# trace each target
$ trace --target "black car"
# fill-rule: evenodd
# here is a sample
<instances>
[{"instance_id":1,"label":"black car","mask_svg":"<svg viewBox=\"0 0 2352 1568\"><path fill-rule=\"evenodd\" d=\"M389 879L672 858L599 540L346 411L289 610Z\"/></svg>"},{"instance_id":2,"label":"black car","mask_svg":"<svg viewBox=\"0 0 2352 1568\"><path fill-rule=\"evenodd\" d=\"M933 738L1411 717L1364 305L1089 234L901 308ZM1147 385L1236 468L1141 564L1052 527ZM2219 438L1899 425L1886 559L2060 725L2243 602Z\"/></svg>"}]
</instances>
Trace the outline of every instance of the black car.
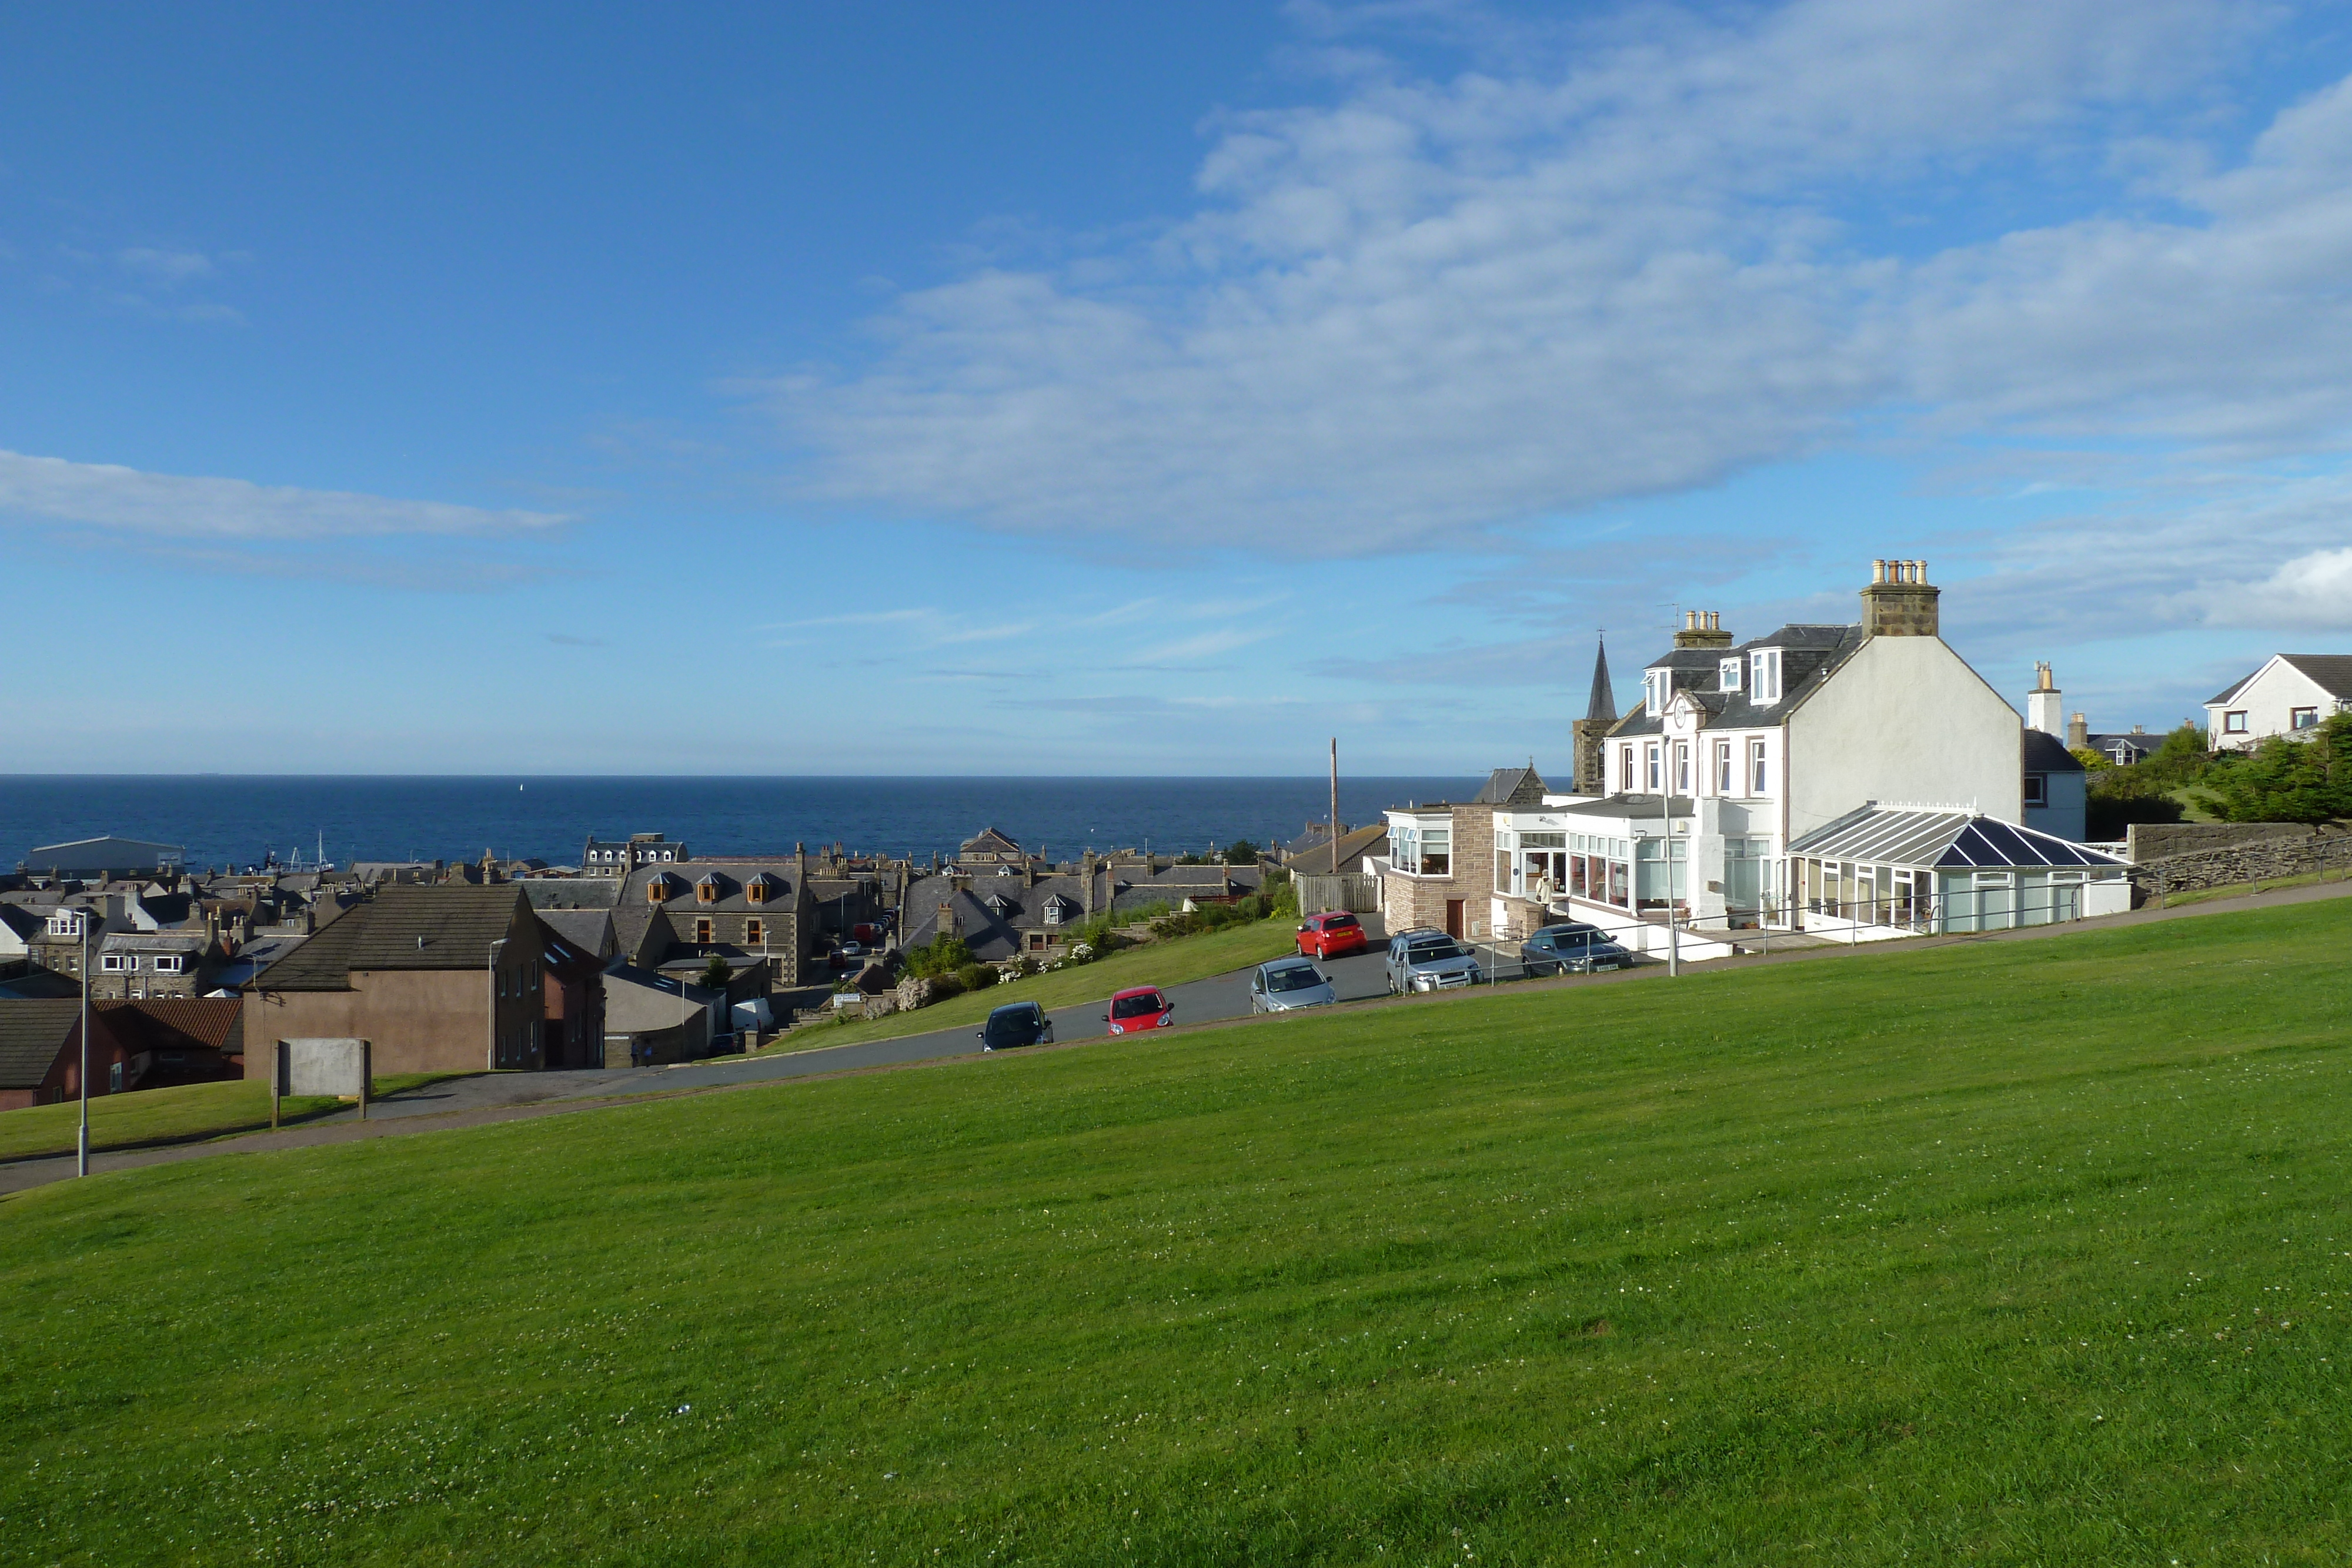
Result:
<instances>
[{"instance_id":1,"label":"black car","mask_svg":"<svg viewBox=\"0 0 2352 1568\"><path fill-rule=\"evenodd\" d=\"M978 1036L988 1051L1054 1041L1053 1025L1041 1006L1034 1000L1000 1006L992 1011Z\"/></svg>"},{"instance_id":2,"label":"black car","mask_svg":"<svg viewBox=\"0 0 2352 1568\"><path fill-rule=\"evenodd\" d=\"M1549 925L1532 934L1520 946L1520 959L1526 975L1544 976L1632 967L1635 961L1633 953L1612 941L1605 931L1587 924L1572 922Z\"/></svg>"}]
</instances>

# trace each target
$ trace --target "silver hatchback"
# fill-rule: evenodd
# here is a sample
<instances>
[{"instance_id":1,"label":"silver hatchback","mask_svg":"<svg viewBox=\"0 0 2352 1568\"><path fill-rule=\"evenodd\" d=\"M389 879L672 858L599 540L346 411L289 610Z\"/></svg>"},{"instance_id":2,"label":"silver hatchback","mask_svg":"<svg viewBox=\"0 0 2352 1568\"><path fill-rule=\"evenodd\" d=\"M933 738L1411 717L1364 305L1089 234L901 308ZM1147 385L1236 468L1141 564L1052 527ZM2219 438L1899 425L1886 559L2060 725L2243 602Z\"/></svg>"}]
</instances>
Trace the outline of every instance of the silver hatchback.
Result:
<instances>
[{"instance_id":1,"label":"silver hatchback","mask_svg":"<svg viewBox=\"0 0 2352 1568\"><path fill-rule=\"evenodd\" d=\"M1251 984L1251 1009L1253 1013L1286 1012L1334 1003L1338 999L1331 981L1306 958L1294 956L1262 964L1254 973Z\"/></svg>"},{"instance_id":2,"label":"silver hatchback","mask_svg":"<svg viewBox=\"0 0 2352 1568\"><path fill-rule=\"evenodd\" d=\"M1391 938L1385 961L1386 978L1392 995L1475 986L1484 977L1472 948L1444 932L1426 928L1403 932Z\"/></svg>"}]
</instances>

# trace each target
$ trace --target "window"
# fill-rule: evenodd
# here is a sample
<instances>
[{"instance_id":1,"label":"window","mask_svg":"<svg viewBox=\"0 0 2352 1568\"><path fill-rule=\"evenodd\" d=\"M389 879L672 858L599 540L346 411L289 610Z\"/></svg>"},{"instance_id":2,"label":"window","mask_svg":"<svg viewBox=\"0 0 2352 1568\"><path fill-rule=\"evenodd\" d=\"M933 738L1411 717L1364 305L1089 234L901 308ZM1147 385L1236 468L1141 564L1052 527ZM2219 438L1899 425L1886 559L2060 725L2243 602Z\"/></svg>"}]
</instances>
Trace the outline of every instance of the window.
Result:
<instances>
[{"instance_id":1,"label":"window","mask_svg":"<svg viewBox=\"0 0 2352 1568\"><path fill-rule=\"evenodd\" d=\"M1671 695L1671 672L1666 670L1653 670L1645 672L1644 679L1646 716L1654 717L1660 714Z\"/></svg>"},{"instance_id":2,"label":"window","mask_svg":"<svg viewBox=\"0 0 2352 1568\"><path fill-rule=\"evenodd\" d=\"M2223 728L2225 733L2233 734L2243 734L2248 732L2247 713L2242 710L2225 712Z\"/></svg>"},{"instance_id":3,"label":"window","mask_svg":"<svg viewBox=\"0 0 2352 1568\"><path fill-rule=\"evenodd\" d=\"M1780 698L1780 651L1776 649L1757 650L1749 655L1750 699L1759 704L1775 703Z\"/></svg>"},{"instance_id":4,"label":"window","mask_svg":"<svg viewBox=\"0 0 2352 1568\"><path fill-rule=\"evenodd\" d=\"M1645 787L1648 792L1656 793L1662 791L1662 748L1657 743L1651 743L1645 747Z\"/></svg>"},{"instance_id":5,"label":"window","mask_svg":"<svg viewBox=\"0 0 2352 1568\"><path fill-rule=\"evenodd\" d=\"M1450 824L1423 827L1421 835L1420 873L1426 875L1450 875Z\"/></svg>"},{"instance_id":6,"label":"window","mask_svg":"<svg viewBox=\"0 0 2352 1568\"><path fill-rule=\"evenodd\" d=\"M2316 728L2318 722L2318 714L2315 706L2294 707L2290 710L2290 729L2297 731Z\"/></svg>"},{"instance_id":7,"label":"window","mask_svg":"<svg viewBox=\"0 0 2352 1568\"><path fill-rule=\"evenodd\" d=\"M1048 900L1043 911L1044 923L1050 925L1059 925L1063 918L1063 906L1059 899Z\"/></svg>"},{"instance_id":8,"label":"window","mask_svg":"<svg viewBox=\"0 0 2352 1568\"><path fill-rule=\"evenodd\" d=\"M768 883L764 875L755 877L745 885L746 902L752 904L764 904L768 889Z\"/></svg>"},{"instance_id":9,"label":"window","mask_svg":"<svg viewBox=\"0 0 2352 1568\"><path fill-rule=\"evenodd\" d=\"M2029 808L2047 806L2046 774L2030 773L2023 777L2023 804Z\"/></svg>"},{"instance_id":10,"label":"window","mask_svg":"<svg viewBox=\"0 0 2352 1568\"><path fill-rule=\"evenodd\" d=\"M184 957L179 955L160 955L153 959L152 967L158 973L182 973L184 966Z\"/></svg>"},{"instance_id":11,"label":"window","mask_svg":"<svg viewBox=\"0 0 2352 1568\"><path fill-rule=\"evenodd\" d=\"M1676 793L1687 795L1692 793L1692 747L1688 742L1676 742L1674 747L1675 788Z\"/></svg>"},{"instance_id":12,"label":"window","mask_svg":"<svg viewBox=\"0 0 2352 1568\"><path fill-rule=\"evenodd\" d=\"M1635 775L1634 748L1630 745L1623 745L1620 749L1619 787L1621 791L1631 792L1635 787Z\"/></svg>"},{"instance_id":13,"label":"window","mask_svg":"<svg viewBox=\"0 0 2352 1568\"><path fill-rule=\"evenodd\" d=\"M135 956L119 954L103 954L100 959L101 971L112 973L126 972L137 968Z\"/></svg>"},{"instance_id":14,"label":"window","mask_svg":"<svg viewBox=\"0 0 2352 1568\"><path fill-rule=\"evenodd\" d=\"M762 945L764 941L764 925L761 919L753 918L747 921L745 926L745 941L747 945Z\"/></svg>"},{"instance_id":15,"label":"window","mask_svg":"<svg viewBox=\"0 0 2352 1568\"><path fill-rule=\"evenodd\" d=\"M1740 690L1743 661L1737 656L1721 660L1719 664L1719 689L1725 692L1737 692Z\"/></svg>"},{"instance_id":16,"label":"window","mask_svg":"<svg viewBox=\"0 0 2352 1568\"><path fill-rule=\"evenodd\" d=\"M697 883L698 902L708 904L718 902L720 891L714 878L706 877Z\"/></svg>"},{"instance_id":17,"label":"window","mask_svg":"<svg viewBox=\"0 0 2352 1568\"><path fill-rule=\"evenodd\" d=\"M699 918L695 923L695 941L698 944L708 945L713 941L712 922L707 918Z\"/></svg>"},{"instance_id":18,"label":"window","mask_svg":"<svg viewBox=\"0 0 2352 1568\"><path fill-rule=\"evenodd\" d=\"M1769 779L1766 742L1761 737L1751 739L1748 744L1749 794L1753 796L1762 796L1768 793Z\"/></svg>"},{"instance_id":19,"label":"window","mask_svg":"<svg viewBox=\"0 0 2352 1568\"><path fill-rule=\"evenodd\" d=\"M1736 792L1737 783L1733 748L1731 741L1724 740L1716 744L1716 790L1719 795L1729 796Z\"/></svg>"}]
</instances>

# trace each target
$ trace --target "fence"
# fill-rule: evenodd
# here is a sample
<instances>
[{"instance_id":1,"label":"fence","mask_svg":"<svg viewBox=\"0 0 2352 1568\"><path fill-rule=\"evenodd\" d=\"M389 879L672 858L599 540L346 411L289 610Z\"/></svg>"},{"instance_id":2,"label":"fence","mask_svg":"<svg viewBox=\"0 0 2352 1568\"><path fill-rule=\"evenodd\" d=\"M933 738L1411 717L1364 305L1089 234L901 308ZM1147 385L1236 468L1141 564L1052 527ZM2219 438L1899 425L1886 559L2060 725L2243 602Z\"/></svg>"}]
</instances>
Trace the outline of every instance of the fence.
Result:
<instances>
[{"instance_id":1,"label":"fence","mask_svg":"<svg viewBox=\"0 0 2352 1568\"><path fill-rule=\"evenodd\" d=\"M1344 873L1337 874L1300 874L1295 878L1298 894L1298 906L1302 914L1340 910L1357 913L1379 913L1380 905L1379 877L1367 873Z\"/></svg>"}]
</instances>

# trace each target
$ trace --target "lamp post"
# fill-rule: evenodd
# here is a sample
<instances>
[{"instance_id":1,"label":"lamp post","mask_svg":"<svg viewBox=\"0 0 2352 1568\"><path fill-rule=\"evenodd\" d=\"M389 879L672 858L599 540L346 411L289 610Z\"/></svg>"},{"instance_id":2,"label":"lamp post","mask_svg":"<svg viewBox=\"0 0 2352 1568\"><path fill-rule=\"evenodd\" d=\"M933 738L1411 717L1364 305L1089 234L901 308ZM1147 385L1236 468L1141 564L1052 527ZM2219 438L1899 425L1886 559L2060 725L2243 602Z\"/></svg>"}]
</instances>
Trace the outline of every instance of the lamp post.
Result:
<instances>
[{"instance_id":1,"label":"lamp post","mask_svg":"<svg viewBox=\"0 0 2352 1568\"><path fill-rule=\"evenodd\" d=\"M78 1138L77 1176L89 1176L90 1145L89 1113L90 998L90 955L89 948L90 912L85 907L81 912L79 923L81 944L81 998L79 1034L79 1120Z\"/></svg>"},{"instance_id":2,"label":"lamp post","mask_svg":"<svg viewBox=\"0 0 2352 1568\"><path fill-rule=\"evenodd\" d=\"M489 989L486 1051L486 1070L495 1071L497 1067L499 986L498 981L498 961L500 949L509 943L509 938L499 938L489 944L487 970Z\"/></svg>"}]
</instances>

